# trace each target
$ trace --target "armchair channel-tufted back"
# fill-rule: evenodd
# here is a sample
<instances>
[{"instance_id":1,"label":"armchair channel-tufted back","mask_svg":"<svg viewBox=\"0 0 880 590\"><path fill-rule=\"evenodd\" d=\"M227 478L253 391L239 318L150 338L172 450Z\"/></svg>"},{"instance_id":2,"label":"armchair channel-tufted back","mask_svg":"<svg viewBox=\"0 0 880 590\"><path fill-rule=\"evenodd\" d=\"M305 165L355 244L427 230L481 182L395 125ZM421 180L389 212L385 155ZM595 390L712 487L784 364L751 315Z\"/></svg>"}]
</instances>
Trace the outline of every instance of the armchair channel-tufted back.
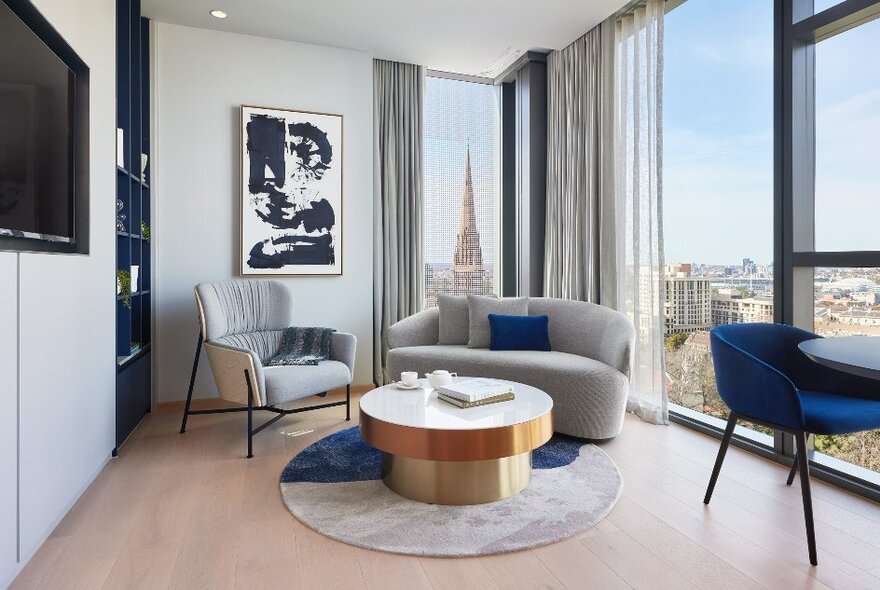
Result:
<instances>
[{"instance_id":1,"label":"armchair channel-tufted back","mask_svg":"<svg viewBox=\"0 0 880 590\"><path fill-rule=\"evenodd\" d=\"M201 283L195 287L199 311L200 326L203 338L209 342L225 336L272 330L282 330L291 325L293 312L292 296L284 285L276 281L233 280L229 281Z\"/></svg>"}]
</instances>

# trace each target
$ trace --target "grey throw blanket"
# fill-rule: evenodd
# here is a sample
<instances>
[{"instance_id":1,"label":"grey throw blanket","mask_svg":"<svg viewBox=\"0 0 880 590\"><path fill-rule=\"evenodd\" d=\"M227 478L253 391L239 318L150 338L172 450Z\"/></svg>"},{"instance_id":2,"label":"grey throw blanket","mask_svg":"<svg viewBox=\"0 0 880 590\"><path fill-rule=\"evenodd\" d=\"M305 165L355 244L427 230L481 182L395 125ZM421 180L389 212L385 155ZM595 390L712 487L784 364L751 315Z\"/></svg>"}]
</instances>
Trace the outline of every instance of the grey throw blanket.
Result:
<instances>
[{"instance_id":1,"label":"grey throw blanket","mask_svg":"<svg viewBox=\"0 0 880 590\"><path fill-rule=\"evenodd\" d=\"M268 361L267 366L296 365L317 365L320 361L329 359L332 335L335 330L326 328L306 327L290 327L285 329L279 354Z\"/></svg>"}]
</instances>

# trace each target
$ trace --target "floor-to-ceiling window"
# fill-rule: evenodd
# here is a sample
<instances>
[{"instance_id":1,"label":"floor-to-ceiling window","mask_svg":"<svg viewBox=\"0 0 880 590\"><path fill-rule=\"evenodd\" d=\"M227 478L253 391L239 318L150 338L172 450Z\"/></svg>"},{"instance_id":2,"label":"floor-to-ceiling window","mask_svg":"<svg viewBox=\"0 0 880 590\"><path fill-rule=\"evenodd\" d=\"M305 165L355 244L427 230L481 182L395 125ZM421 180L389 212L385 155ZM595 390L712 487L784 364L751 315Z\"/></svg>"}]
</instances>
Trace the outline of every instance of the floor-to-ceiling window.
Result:
<instances>
[{"instance_id":1,"label":"floor-to-ceiling window","mask_svg":"<svg viewBox=\"0 0 880 590\"><path fill-rule=\"evenodd\" d=\"M880 58L880 20L845 16L849 8L866 10L865 4L836 0L815 0L813 20L794 18L812 25L808 27L795 25L795 76L801 76L805 84L793 84L793 103L806 105L807 118L799 130L806 137L813 136L812 151L799 159L795 150L795 178L804 178L803 189L791 194L794 221L792 315L794 323L828 337L857 335L880 337L880 235L875 227L880 208L877 196L880 185ZM816 436L814 462L878 487L880 483L880 430L842 435ZM793 0L795 13L810 15L808 0ZM880 11L880 3L875 3L873 17Z\"/></svg>"},{"instance_id":2,"label":"floor-to-ceiling window","mask_svg":"<svg viewBox=\"0 0 880 590\"><path fill-rule=\"evenodd\" d=\"M721 2L714 0L685 0L666 13L664 34L663 153L663 201L667 385L673 413L719 426L729 412L717 393L707 332L718 323L774 322L773 245L774 162L773 158L774 94L774 5L768 0ZM771 430L762 429L750 435L761 443L772 444Z\"/></svg>"},{"instance_id":3,"label":"floor-to-ceiling window","mask_svg":"<svg viewBox=\"0 0 880 590\"><path fill-rule=\"evenodd\" d=\"M499 89L491 84L434 76L428 76L426 83L425 108L425 211L424 215L425 257L425 307L435 306L438 293L469 294L486 294L496 292L498 260L497 240L499 187Z\"/></svg>"}]
</instances>

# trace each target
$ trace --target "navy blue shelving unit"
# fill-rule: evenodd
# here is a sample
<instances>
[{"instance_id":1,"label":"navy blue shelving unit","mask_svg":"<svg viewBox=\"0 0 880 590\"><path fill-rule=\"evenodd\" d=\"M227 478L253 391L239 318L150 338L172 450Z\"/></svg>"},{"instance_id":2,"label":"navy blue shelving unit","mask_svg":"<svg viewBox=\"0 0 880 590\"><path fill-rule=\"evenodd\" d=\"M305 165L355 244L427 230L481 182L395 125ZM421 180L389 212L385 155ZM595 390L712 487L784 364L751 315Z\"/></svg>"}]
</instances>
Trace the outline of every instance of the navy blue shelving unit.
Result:
<instances>
[{"instance_id":1,"label":"navy blue shelving unit","mask_svg":"<svg viewBox=\"0 0 880 590\"><path fill-rule=\"evenodd\" d=\"M124 131L123 165L116 164L117 197L123 205L119 214L123 227L116 227L116 269L130 272L133 265L140 267L136 285L132 280L130 300L117 293L116 302L116 355L117 377L116 406L116 450L128 437L151 408L151 325L152 243L143 235L142 226L151 227L151 191L149 181L151 162L142 176L141 154L150 155L149 20L141 17L140 0L117 0L117 127Z\"/></svg>"}]
</instances>

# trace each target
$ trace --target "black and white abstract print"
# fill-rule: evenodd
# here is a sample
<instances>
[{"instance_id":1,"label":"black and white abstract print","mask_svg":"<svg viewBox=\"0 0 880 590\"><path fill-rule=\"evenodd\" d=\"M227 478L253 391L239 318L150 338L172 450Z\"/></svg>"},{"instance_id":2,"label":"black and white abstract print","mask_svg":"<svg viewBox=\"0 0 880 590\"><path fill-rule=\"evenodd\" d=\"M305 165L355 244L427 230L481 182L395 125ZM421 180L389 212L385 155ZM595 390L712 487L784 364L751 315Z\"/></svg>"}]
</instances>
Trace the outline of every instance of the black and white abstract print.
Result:
<instances>
[{"instance_id":1,"label":"black and white abstract print","mask_svg":"<svg viewBox=\"0 0 880 590\"><path fill-rule=\"evenodd\" d=\"M342 146L342 116L336 115L242 106L242 220L241 275L341 275Z\"/></svg>"}]
</instances>

